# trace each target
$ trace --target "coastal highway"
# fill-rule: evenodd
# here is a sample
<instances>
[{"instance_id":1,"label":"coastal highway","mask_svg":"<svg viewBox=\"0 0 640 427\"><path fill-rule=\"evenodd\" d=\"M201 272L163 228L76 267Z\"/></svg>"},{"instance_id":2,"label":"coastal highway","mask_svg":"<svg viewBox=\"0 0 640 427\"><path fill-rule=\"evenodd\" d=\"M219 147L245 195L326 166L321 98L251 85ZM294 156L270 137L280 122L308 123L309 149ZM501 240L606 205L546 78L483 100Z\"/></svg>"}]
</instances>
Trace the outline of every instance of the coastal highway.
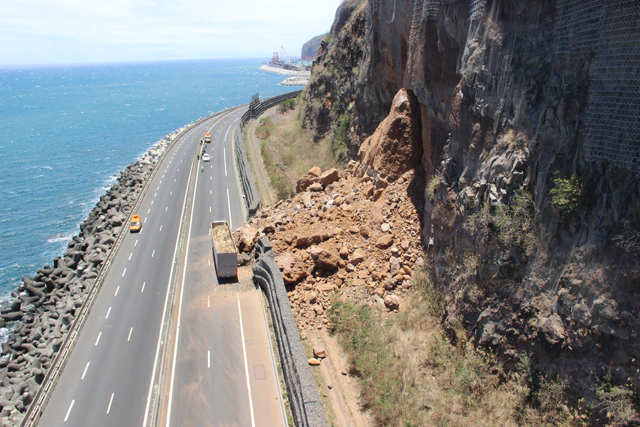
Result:
<instances>
[{"instance_id":1,"label":"coastal highway","mask_svg":"<svg viewBox=\"0 0 640 427\"><path fill-rule=\"evenodd\" d=\"M243 204L235 164L232 140L243 110L236 110L206 121L194 127L174 144L160 165L139 210L143 223L140 234L128 234L123 241L67 364L39 422L40 426L149 426L156 420L162 426L213 425L264 426L284 425L282 407L260 292L251 285L232 283L218 284L214 270L208 224L215 219L226 219L234 229L244 222ZM211 155L211 162L200 162L196 157L198 142L208 131L213 137L206 152ZM161 342L163 325L171 325L168 342Z\"/></svg>"}]
</instances>

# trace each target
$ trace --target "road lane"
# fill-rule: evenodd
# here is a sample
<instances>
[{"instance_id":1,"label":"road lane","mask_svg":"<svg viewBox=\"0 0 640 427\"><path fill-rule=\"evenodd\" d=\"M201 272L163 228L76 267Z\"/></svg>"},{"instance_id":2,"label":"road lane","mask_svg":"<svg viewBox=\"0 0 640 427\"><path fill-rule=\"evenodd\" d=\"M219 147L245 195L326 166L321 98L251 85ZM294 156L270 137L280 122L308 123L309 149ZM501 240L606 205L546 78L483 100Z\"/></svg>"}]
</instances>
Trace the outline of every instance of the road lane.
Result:
<instances>
[{"instance_id":1,"label":"road lane","mask_svg":"<svg viewBox=\"0 0 640 427\"><path fill-rule=\"evenodd\" d=\"M175 241L182 211L182 202L187 186L188 174L184 163L194 161L197 142L217 118L197 126L174 144L162 163L140 208L141 213L147 212L142 230L139 235L127 235L113 263L71 356L39 423L43 426L72 425L86 426L129 425L142 425L156 347L175 246ZM161 215L160 206L168 208ZM162 227L162 233L152 232ZM104 315L111 306L108 318ZM146 289L140 292L144 282Z\"/></svg>"},{"instance_id":2,"label":"road lane","mask_svg":"<svg viewBox=\"0 0 640 427\"><path fill-rule=\"evenodd\" d=\"M229 114L212 129L212 142L207 150L211 157L210 166L199 172L184 280L179 311L180 331L178 341L174 345L175 355L164 401L166 406L159 425L174 426L200 425L217 426L276 426L284 424L279 389L269 345L269 337L263 317L261 294L252 283L218 283L212 258L210 223L214 220L228 220L235 229L243 223L242 199L234 162L232 136L238 131L238 117ZM260 410L259 417L255 417L255 407Z\"/></svg>"}]
</instances>

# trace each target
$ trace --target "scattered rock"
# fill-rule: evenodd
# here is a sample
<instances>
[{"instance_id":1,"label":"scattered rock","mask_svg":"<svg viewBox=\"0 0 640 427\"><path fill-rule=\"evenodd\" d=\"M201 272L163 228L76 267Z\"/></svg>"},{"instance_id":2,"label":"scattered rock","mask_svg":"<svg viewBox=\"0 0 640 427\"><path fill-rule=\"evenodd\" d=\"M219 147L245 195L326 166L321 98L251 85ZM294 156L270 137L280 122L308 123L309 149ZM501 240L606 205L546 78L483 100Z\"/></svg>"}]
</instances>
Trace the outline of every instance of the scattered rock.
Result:
<instances>
[{"instance_id":1,"label":"scattered rock","mask_svg":"<svg viewBox=\"0 0 640 427\"><path fill-rule=\"evenodd\" d=\"M327 357L326 350L322 347L315 347L314 349L313 347L313 352L314 358L321 359L323 359Z\"/></svg>"},{"instance_id":2,"label":"scattered rock","mask_svg":"<svg viewBox=\"0 0 640 427\"><path fill-rule=\"evenodd\" d=\"M390 310L397 310L400 306L400 300L398 296L394 295L387 295L384 299L384 305Z\"/></svg>"}]
</instances>

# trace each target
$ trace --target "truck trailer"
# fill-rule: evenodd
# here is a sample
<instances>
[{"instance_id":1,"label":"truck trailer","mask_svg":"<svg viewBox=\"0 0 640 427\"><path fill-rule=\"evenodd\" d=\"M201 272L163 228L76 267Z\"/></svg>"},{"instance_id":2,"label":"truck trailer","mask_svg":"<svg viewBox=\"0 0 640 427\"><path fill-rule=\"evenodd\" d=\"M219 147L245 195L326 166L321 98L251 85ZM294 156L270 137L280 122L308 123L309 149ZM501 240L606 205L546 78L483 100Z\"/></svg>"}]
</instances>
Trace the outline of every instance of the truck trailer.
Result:
<instances>
[{"instance_id":1,"label":"truck trailer","mask_svg":"<svg viewBox=\"0 0 640 427\"><path fill-rule=\"evenodd\" d=\"M237 249L233 240L230 229L227 221L213 221L211 225L212 247L216 271L218 278L237 278Z\"/></svg>"}]
</instances>

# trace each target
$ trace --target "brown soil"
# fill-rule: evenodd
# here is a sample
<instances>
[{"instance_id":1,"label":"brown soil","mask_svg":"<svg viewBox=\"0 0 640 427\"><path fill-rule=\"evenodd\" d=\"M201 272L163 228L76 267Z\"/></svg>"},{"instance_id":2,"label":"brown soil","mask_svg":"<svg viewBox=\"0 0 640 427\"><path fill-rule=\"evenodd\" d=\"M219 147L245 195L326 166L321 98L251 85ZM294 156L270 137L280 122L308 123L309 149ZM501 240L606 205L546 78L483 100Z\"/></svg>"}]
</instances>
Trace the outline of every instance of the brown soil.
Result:
<instances>
[{"instance_id":1,"label":"brown soil","mask_svg":"<svg viewBox=\"0 0 640 427\"><path fill-rule=\"evenodd\" d=\"M305 331L305 322L302 322L298 313L296 315L301 335L312 357L312 348L323 347L327 353L327 358L323 359L320 365L311 367L318 386L322 402L330 425L344 427L370 427L374 425L372 418L360 405L361 391L357 379L348 373L349 369L349 363L345 354L335 339L326 328L309 328ZM260 154L260 142L255 135L255 127L259 121L253 121L247 125L247 132L246 149L251 152L251 158L252 168L262 203L268 206L276 203L276 197L270 182ZM271 116L274 121L294 114L293 110L286 115L276 114L276 107L266 111L264 116Z\"/></svg>"}]
</instances>

